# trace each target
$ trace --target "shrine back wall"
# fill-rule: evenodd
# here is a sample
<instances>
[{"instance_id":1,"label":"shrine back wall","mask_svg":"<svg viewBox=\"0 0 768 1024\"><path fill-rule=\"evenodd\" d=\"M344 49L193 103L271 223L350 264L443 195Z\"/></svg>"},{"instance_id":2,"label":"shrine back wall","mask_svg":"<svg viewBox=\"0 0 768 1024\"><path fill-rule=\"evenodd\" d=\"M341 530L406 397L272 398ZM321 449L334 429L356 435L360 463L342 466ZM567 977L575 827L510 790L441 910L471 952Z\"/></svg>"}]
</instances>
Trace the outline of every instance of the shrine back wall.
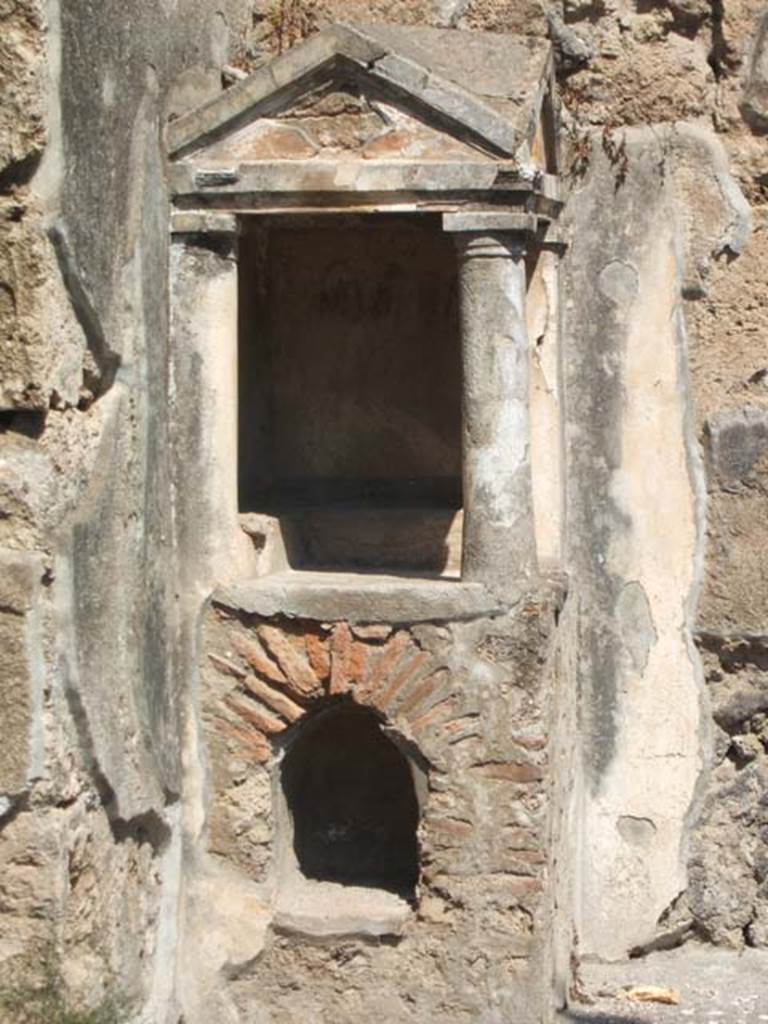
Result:
<instances>
[{"instance_id":1,"label":"shrine back wall","mask_svg":"<svg viewBox=\"0 0 768 1024\"><path fill-rule=\"evenodd\" d=\"M4 101L0 121L0 314L3 319L0 556L4 567L0 608L5 740L0 766L0 862L6 899L0 939L6 978L35 969L46 949L57 949L67 987L89 1002L99 1001L114 980L155 1021L172 1005L181 867L181 812L185 723L176 712L193 668L196 622L180 582L177 535L195 528L175 518L174 456L186 443L169 405L168 214L162 151L164 121L219 92L225 64L247 70L331 19L370 19L552 36L559 55L564 172L569 182L563 347L567 453L567 557L573 600L563 622L575 716L568 793L572 847L567 874L582 950L618 956L667 932L729 945L768 944L768 901L758 849L764 821L750 811L768 782L765 684L768 593L766 319L765 15L756 1L553 6L548 20L538 3L490 0L273 4L246 1L119 4L22 0L0 13Z\"/></svg>"}]
</instances>

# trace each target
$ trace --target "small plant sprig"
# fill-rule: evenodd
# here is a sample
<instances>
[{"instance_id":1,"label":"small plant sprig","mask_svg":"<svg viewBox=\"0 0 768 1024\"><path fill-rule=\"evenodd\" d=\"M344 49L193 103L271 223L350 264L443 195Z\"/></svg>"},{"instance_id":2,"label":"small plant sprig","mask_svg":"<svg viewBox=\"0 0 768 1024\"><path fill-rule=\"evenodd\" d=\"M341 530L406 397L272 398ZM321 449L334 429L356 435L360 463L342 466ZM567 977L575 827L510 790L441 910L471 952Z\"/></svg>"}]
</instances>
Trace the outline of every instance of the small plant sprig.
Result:
<instances>
[{"instance_id":1,"label":"small plant sprig","mask_svg":"<svg viewBox=\"0 0 768 1024\"><path fill-rule=\"evenodd\" d=\"M0 1020L5 1024L125 1024L128 1020L128 1010L124 1000L110 995L102 999L96 1007L86 1008L73 1005L66 992L57 957L50 951L46 951L42 966L42 975L37 983L26 979L0 984Z\"/></svg>"}]
</instances>

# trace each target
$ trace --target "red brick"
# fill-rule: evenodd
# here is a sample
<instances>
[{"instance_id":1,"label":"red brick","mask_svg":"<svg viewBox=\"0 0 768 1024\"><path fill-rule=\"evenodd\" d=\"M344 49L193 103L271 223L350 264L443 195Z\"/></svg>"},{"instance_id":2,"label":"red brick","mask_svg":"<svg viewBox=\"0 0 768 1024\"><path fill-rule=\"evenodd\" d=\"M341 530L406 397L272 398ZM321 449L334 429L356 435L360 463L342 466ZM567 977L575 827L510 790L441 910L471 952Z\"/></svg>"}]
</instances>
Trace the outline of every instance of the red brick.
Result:
<instances>
[{"instance_id":1,"label":"red brick","mask_svg":"<svg viewBox=\"0 0 768 1024\"><path fill-rule=\"evenodd\" d=\"M461 731L466 728L475 727L479 724L479 716L475 715L466 715L459 718L450 720L443 725L443 731L451 735Z\"/></svg>"},{"instance_id":2,"label":"red brick","mask_svg":"<svg viewBox=\"0 0 768 1024\"><path fill-rule=\"evenodd\" d=\"M393 677L386 688L375 699L376 706L383 711L388 710L401 690L429 660L430 656L427 652L421 651L408 660L398 674Z\"/></svg>"},{"instance_id":3,"label":"red brick","mask_svg":"<svg viewBox=\"0 0 768 1024\"><path fill-rule=\"evenodd\" d=\"M447 670L441 669L429 676L413 690L399 708L399 713L409 718L414 710L435 694L438 689L444 686L450 676Z\"/></svg>"},{"instance_id":4,"label":"red brick","mask_svg":"<svg viewBox=\"0 0 768 1024\"><path fill-rule=\"evenodd\" d=\"M243 679L247 672L227 659L215 653L208 654L209 659L219 672L237 679Z\"/></svg>"},{"instance_id":5,"label":"red brick","mask_svg":"<svg viewBox=\"0 0 768 1024\"><path fill-rule=\"evenodd\" d=\"M371 696L372 702L376 704L376 691L386 680L410 642L410 638L407 632L399 631L385 645L379 656L374 663L365 685L365 692Z\"/></svg>"},{"instance_id":6,"label":"red brick","mask_svg":"<svg viewBox=\"0 0 768 1024\"><path fill-rule=\"evenodd\" d=\"M248 691L284 717L290 722L295 722L305 713L305 709L296 703L289 697L277 691L253 675L248 675L242 682Z\"/></svg>"},{"instance_id":7,"label":"red brick","mask_svg":"<svg viewBox=\"0 0 768 1024\"><path fill-rule=\"evenodd\" d=\"M464 820L448 818L435 818L427 821L426 826L428 831L436 831L450 835L459 838L467 838L473 834L474 830L473 824Z\"/></svg>"},{"instance_id":8,"label":"red brick","mask_svg":"<svg viewBox=\"0 0 768 1024\"><path fill-rule=\"evenodd\" d=\"M369 658L370 650L366 644L358 642L353 642L349 655L348 666L350 679L353 685L364 688L365 680Z\"/></svg>"},{"instance_id":9,"label":"red brick","mask_svg":"<svg viewBox=\"0 0 768 1024\"><path fill-rule=\"evenodd\" d=\"M350 689L351 683L350 668L353 640L351 632L347 623L342 622L335 625L332 634L330 643L331 657L331 675L329 691L332 694L341 694L346 692Z\"/></svg>"},{"instance_id":10,"label":"red brick","mask_svg":"<svg viewBox=\"0 0 768 1024\"><path fill-rule=\"evenodd\" d=\"M267 655L256 636L247 638L234 632L230 638L233 647L249 664L256 673L273 682L285 683L285 676L278 666Z\"/></svg>"},{"instance_id":11,"label":"red brick","mask_svg":"<svg viewBox=\"0 0 768 1024\"><path fill-rule=\"evenodd\" d=\"M449 696L444 700L439 702L432 707L420 717L411 722L411 728L413 732L417 734L438 722L443 715L449 714L455 709L457 701L456 696Z\"/></svg>"},{"instance_id":12,"label":"red brick","mask_svg":"<svg viewBox=\"0 0 768 1024\"><path fill-rule=\"evenodd\" d=\"M539 843L537 836L529 830L518 826L507 826L501 830L502 838L507 849L513 851L526 851L537 850Z\"/></svg>"},{"instance_id":13,"label":"red brick","mask_svg":"<svg viewBox=\"0 0 768 1024\"><path fill-rule=\"evenodd\" d=\"M221 719L216 723L220 732L238 741L239 746L243 749L259 763L265 763L272 757L272 749L264 735L253 730L247 730L233 725L225 720Z\"/></svg>"},{"instance_id":14,"label":"red brick","mask_svg":"<svg viewBox=\"0 0 768 1024\"><path fill-rule=\"evenodd\" d=\"M244 720L260 731L268 734L279 733L285 729L286 725L283 721L268 713L260 710L249 702L229 695L225 700L226 706Z\"/></svg>"},{"instance_id":15,"label":"red brick","mask_svg":"<svg viewBox=\"0 0 768 1024\"><path fill-rule=\"evenodd\" d=\"M528 750L541 750L546 748L548 741L547 736L535 736L515 735L511 737L512 742Z\"/></svg>"},{"instance_id":16,"label":"red brick","mask_svg":"<svg viewBox=\"0 0 768 1024\"><path fill-rule=\"evenodd\" d=\"M539 766L525 763L509 762L505 763L493 763L476 766L483 775L489 778L501 781L507 781L519 783L527 783L541 781L544 777L543 771Z\"/></svg>"},{"instance_id":17,"label":"red brick","mask_svg":"<svg viewBox=\"0 0 768 1024\"><path fill-rule=\"evenodd\" d=\"M277 627L262 624L259 628L259 635L266 645L269 651L276 659L285 676L285 684L288 689L301 696L307 696L318 693L322 686L304 654L294 647L289 636Z\"/></svg>"},{"instance_id":18,"label":"red brick","mask_svg":"<svg viewBox=\"0 0 768 1024\"><path fill-rule=\"evenodd\" d=\"M546 857L541 851L533 850L513 850L513 855L514 859L525 864L538 865L546 862Z\"/></svg>"},{"instance_id":19,"label":"red brick","mask_svg":"<svg viewBox=\"0 0 768 1024\"><path fill-rule=\"evenodd\" d=\"M314 633L306 633L304 640L309 662L318 679L324 684L328 681L331 671L331 661L327 643L325 639Z\"/></svg>"},{"instance_id":20,"label":"red brick","mask_svg":"<svg viewBox=\"0 0 768 1024\"><path fill-rule=\"evenodd\" d=\"M543 880L535 877L521 876L523 877L510 877L505 884L505 889L510 895L521 896L543 892Z\"/></svg>"}]
</instances>

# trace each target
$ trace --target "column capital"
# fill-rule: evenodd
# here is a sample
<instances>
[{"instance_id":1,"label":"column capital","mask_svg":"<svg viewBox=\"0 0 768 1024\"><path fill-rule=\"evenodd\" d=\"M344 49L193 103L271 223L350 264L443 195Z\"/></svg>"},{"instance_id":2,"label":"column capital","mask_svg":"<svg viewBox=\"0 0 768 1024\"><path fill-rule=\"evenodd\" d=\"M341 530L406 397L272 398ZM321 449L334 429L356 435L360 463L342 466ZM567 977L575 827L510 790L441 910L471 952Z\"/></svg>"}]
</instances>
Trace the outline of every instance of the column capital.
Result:
<instances>
[{"instance_id":1,"label":"column capital","mask_svg":"<svg viewBox=\"0 0 768 1024\"><path fill-rule=\"evenodd\" d=\"M455 234L453 240L458 251L459 261L464 263L475 260L492 259L520 260L527 254L527 237L521 233L484 230L485 231L467 231Z\"/></svg>"},{"instance_id":2,"label":"column capital","mask_svg":"<svg viewBox=\"0 0 768 1024\"><path fill-rule=\"evenodd\" d=\"M215 211L174 211L171 215L171 234L176 235L214 235L237 236L240 232L240 224L237 215L225 212Z\"/></svg>"},{"instance_id":3,"label":"column capital","mask_svg":"<svg viewBox=\"0 0 768 1024\"><path fill-rule=\"evenodd\" d=\"M442 221L443 230L458 235L457 242L463 235L495 237L508 245L513 239L517 246L524 247L529 237L536 235L538 224L538 217L532 213L488 210L480 211L474 210L443 214Z\"/></svg>"}]
</instances>

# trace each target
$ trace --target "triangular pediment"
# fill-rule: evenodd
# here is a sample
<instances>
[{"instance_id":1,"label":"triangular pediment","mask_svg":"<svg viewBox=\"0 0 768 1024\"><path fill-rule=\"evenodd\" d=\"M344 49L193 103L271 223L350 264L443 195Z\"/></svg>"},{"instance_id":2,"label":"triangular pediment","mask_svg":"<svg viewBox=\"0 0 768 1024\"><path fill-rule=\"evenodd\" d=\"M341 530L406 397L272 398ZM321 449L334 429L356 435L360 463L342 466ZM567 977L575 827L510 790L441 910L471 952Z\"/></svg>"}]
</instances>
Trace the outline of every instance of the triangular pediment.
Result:
<instances>
[{"instance_id":1,"label":"triangular pediment","mask_svg":"<svg viewBox=\"0 0 768 1024\"><path fill-rule=\"evenodd\" d=\"M492 159L480 148L437 128L407 109L407 105L387 98L340 72L281 110L256 118L196 152L195 159L210 167L278 160L308 161L318 157L340 161L356 160L471 161Z\"/></svg>"},{"instance_id":2,"label":"triangular pediment","mask_svg":"<svg viewBox=\"0 0 768 1024\"><path fill-rule=\"evenodd\" d=\"M169 124L170 157L212 167L276 161L348 160L472 162L516 159L524 147L527 154L540 126L542 106L552 87L551 62L548 44L495 34L381 26L357 27L338 24L314 36L201 107Z\"/></svg>"}]
</instances>

